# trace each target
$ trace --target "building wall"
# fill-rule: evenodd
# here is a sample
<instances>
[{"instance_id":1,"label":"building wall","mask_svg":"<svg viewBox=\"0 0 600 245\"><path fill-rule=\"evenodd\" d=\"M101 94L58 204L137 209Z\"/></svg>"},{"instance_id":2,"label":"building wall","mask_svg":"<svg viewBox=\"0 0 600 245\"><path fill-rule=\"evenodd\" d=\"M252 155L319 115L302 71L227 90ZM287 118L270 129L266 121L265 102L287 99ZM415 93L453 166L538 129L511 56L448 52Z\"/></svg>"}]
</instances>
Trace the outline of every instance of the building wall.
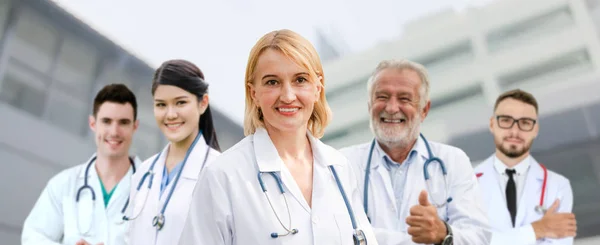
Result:
<instances>
[{"instance_id":1,"label":"building wall","mask_svg":"<svg viewBox=\"0 0 600 245\"><path fill-rule=\"evenodd\" d=\"M407 58L425 65L430 74L432 107L421 129L428 139L459 146L468 154L475 165L493 153L494 145L488 126L496 97L502 92L514 88L524 89L536 96L540 105L540 135L536 140L532 149L533 156L552 170L564 175L571 180L575 199L574 211L578 219L578 241L600 242L600 197L595 190L600 189L600 157L597 150L600 143L600 95L600 46L598 29L600 25L600 0L503 0L462 13L448 11L416 21L406 26L401 39L379 45L365 52L345 57L325 64L327 98L335 117L322 140L338 148L371 140L373 136L369 128L369 118L367 110L367 79L380 60L392 58Z\"/></svg>"},{"instance_id":2,"label":"building wall","mask_svg":"<svg viewBox=\"0 0 600 245\"><path fill-rule=\"evenodd\" d=\"M93 136L87 124L95 94L107 83L124 83L132 89L138 99L140 126L134 137L131 153L145 159L160 150L167 143L155 124L150 93L150 83L153 71L147 64L96 32L49 1L43 0L0 0L0 160L0 165L5 170L0 172L0 193L2 197L0 213L4 219L0 220L0 240L3 245L20 244L20 234L23 221L49 179L61 170L83 162L95 151ZM242 127L212 108L219 141L224 151L243 137Z\"/></svg>"}]
</instances>

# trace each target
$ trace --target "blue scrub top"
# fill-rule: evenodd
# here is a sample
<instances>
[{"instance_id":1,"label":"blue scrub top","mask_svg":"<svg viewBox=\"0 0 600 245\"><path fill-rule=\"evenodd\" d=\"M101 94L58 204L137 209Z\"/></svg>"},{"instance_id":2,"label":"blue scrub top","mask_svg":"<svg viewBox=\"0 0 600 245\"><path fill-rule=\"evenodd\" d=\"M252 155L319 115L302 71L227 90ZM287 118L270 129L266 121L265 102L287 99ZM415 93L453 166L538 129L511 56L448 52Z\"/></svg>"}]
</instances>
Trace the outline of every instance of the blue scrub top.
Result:
<instances>
[{"instance_id":1,"label":"blue scrub top","mask_svg":"<svg viewBox=\"0 0 600 245\"><path fill-rule=\"evenodd\" d=\"M163 169L163 171L160 189L160 195L161 197L163 192L169 184L180 171L180 170L182 166L182 162L180 162L170 171L172 172L167 173L167 170L166 165Z\"/></svg>"}]
</instances>

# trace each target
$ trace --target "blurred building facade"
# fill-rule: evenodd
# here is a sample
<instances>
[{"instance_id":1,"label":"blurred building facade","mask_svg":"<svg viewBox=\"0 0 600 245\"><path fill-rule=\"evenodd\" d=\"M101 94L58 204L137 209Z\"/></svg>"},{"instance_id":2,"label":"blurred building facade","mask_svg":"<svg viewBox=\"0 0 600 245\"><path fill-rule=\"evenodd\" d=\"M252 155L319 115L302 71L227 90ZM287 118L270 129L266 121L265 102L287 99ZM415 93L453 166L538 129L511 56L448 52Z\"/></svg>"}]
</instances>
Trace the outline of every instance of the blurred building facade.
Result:
<instances>
[{"instance_id":1,"label":"blurred building facade","mask_svg":"<svg viewBox=\"0 0 600 245\"><path fill-rule=\"evenodd\" d=\"M0 243L10 245L20 244L20 235L23 222L47 181L61 170L85 161L95 150L93 136L88 126L88 116L91 112L94 95L107 83L124 83L134 91L138 100L138 116L140 123L131 152L144 160L159 151L166 143L154 121L150 88L154 69L134 55L120 47L48 0L0 0L0 160L0 164L4 170L0 172L0 193L2 197L0 215L5 218L0 221ZM243 128L213 108L213 114L219 141L223 151L243 138Z\"/></svg>"},{"instance_id":2,"label":"blurred building facade","mask_svg":"<svg viewBox=\"0 0 600 245\"><path fill-rule=\"evenodd\" d=\"M369 50L326 63L324 69L327 76L326 95L335 116L322 140L338 148L371 140L373 136L369 128L369 116L367 112L367 92L366 81L380 60L394 58L406 58L423 64L429 70L431 82L431 110L422 126L422 132L430 139L458 146L468 154L475 165L494 152L493 138L487 129L496 97L507 89L520 88L533 93L540 104L540 134L532 148L534 158L570 179L574 192L574 211L578 218L578 244L587 244L585 238L600 236L600 178L600 115L600 45L600 0L503 0L460 13L449 11L426 17L407 25L400 40L383 43ZM596 245L600 240L587 240Z\"/></svg>"}]
</instances>

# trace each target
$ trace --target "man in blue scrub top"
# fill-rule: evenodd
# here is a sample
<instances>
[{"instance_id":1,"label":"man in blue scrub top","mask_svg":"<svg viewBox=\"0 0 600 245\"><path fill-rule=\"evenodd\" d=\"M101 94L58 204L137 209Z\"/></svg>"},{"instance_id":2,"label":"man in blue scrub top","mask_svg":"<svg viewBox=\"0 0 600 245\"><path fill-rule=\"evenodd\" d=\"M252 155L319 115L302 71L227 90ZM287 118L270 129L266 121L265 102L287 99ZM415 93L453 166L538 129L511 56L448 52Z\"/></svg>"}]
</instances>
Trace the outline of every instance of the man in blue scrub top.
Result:
<instances>
[{"instance_id":1,"label":"man in blue scrub top","mask_svg":"<svg viewBox=\"0 0 600 245\"><path fill-rule=\"evenodd\" d=\"M94 245L98 244L117 245L126 244L125 237L128 225L121 222L123 208L127 206L130 187L130 178L135 170L135 165L140 163L139 157L129 157L129 150L134 133L138 127L137 112L137 103L135 95L123 84L112 84L106 86L96 94L93 106L93 113L89 118L89 125L94 133L96 146L96 153L83 163L60 172L49 181L25 221L22 234L22 245L59 244ZM80 189L87 182L89 188Z\"/></svg>"}]
</instances>

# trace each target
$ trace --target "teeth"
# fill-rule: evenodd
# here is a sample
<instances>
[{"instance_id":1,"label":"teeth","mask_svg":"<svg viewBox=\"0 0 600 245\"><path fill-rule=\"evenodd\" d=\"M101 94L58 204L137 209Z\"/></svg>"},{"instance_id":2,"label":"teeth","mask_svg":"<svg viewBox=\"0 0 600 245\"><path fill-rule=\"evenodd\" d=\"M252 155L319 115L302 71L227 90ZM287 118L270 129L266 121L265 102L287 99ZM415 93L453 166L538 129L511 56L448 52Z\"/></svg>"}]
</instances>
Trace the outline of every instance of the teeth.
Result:
<instances>
[{"instance_id":1,"label":"teeth","mask_svg":"<svg viewBox=\"0 0 600 245\"><path fill-rule=\"evenodd\" d=\"M182 123L177 123L179 124L167 124L166 126L169 128L176 128L182 125Z\"/></svg>"},{"instance_id":2,"label":"teeth","mask_svg":"<svg viewBox=\"0 0 600 245\"><path fill-rule=\"evenodd\" d=\"M116 145L120 143L119 141L109 140L107 140L107 144L108 143L112 145Z\"/></svg>"},{"instance_id":3,"label":"teeth","mask_svg":"<svg viewBox=\"0 0 600 245\"><path fill-rule=\"evenodd\" d=\"M388 123L400 123L406 121L403 119L385 119L384 117L383 122Z\"/></svg>"},{"instance_id":4,"label":"teeth","mask_svg":"<svg viewBox=\"0 0 600 245\"><path fill-rule=\"evenodd\" d=\"M298 108L278 108L279 111L284 112L293 112L298 111Z\"/></svg>"}]
</instances>

